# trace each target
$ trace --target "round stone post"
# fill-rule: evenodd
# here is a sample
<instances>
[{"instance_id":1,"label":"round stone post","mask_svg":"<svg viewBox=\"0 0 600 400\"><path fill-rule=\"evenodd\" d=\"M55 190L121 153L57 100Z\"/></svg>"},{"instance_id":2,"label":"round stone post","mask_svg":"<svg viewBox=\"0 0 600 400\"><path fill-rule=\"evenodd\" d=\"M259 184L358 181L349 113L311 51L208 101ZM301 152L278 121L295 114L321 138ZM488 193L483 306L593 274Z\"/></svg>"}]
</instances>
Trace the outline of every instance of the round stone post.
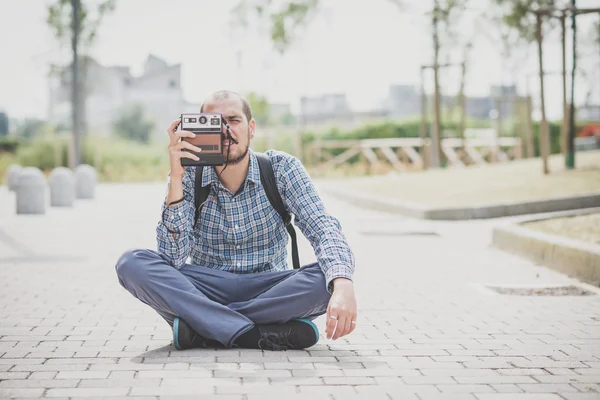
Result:
<instances>
[{"instance_id":1,"label":"round stone post","mask_svg":"<svg viewBox=\"0 0 600 400\"><path fill-rule=\"evenodd\" d=\"M96 170L90 165L85 164L81 164L75 168L76 192L76 197L80 199L93 199L95 196L95 188L97 181L97 177Z\"/></svg>"},{"instance_id":2,"label":"round stone post","mask_svg":"<svg viewBox=\"0 0 600 400\"><path fill-rule=\"evenodd\" d=\"M54 207L71 207L73 204L75 196L75 179L73 173L69 168L63 167L58 167L53 169L49 177L50 193L50 205Z\"/></svg>"},{"instance_id":3,"label":"round stone post","mask_svg":"<svg viewBox=\"0 0 600 400\"><path fill-rule=\"evenodd\" d=\"M14 191L16 190L16 186L17 180L19 174L23 169L20 165L16 164L12 164L8 167L6 177L6 182L9 190Z\"/></svg>"},{"instance_id":4,"label":"round stone post","mask_svg":"<svg viewBox=\"0 0 600 400\"><path fill-rule=\"evenodd\" d=\"M16 185L16 202L17 214L45 214L46 186L46 181L45 177L40 169L33 167L26 167L19 173Z\"/></svg>"}]
</instances>

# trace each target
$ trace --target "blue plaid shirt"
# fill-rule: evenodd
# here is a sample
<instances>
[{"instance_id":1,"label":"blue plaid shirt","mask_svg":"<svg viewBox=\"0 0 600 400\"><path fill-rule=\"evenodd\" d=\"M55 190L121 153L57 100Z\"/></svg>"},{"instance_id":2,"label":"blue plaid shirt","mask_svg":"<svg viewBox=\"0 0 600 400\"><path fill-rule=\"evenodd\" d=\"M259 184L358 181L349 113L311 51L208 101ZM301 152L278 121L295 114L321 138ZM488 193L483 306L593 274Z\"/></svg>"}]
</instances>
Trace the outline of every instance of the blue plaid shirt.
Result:
<instances>
[{"instance_id":1,"label":"blue plaid shirt","mask_svg":"<svg viewBox=\"0 0 600 400\"><path fill-rule=\"evenodd\" d=\"M157 231L158 251L167 257L176 269L181 268L191 256L191 264L242 274L287 270L287 245L289 236L280 216L270 203L262 186L257 158L250 149L250 162L247 178L235 197L219 180L213 168L204 168L202 186L211 185L212 189L201 211L198 223L193 229L195 167L187 167L183 179L184 201L172 207L162 204L163 218L158 222ZM351 279L354 272L354 257L337 219L328 214L305 168L297 158L280 151L270 150L265 153L270 158L281 197L287 209L294 217L294 222L312 245L319 264L325 274L328 292L332 291L331 280L340 277ZM177 232L175 237L168 230Z\"/></svg>"}]
</instances>

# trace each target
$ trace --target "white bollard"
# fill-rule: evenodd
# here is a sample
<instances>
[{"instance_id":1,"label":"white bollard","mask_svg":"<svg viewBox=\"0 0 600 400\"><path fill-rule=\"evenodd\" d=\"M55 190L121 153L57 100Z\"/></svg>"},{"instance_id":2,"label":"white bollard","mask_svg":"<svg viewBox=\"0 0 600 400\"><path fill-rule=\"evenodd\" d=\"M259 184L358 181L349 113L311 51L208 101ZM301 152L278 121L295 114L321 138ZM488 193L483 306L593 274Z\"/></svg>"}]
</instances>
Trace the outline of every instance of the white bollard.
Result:
<instances>
[{"instance_id":1,"label":"white bollard","mask_svg":"<svg viewBox=\"0 0 600 400\"><path fill-rule=\"evenodd\" d=\"M6 182L9 190L14 191L15 191L16 187L17 179L19 174L23 169L20 165L16 164L12 164L8 167L6 175Z\"/></svg>"},{"instance_id":2,"label":"white bollard","mask_svg":"<svg viewBox=\"0 0 600 400\"><path fill-rule=\"evenodd\" d=\"M80 199L93 199L95 196L95 188L97 181L97 177L96 170L92 166L85 164L75 167L76 195L76 197Z\"/></svg>"},{"instance_id":3,"label":"white bollard","mask_svg":"<svg viewBox=\"0 0 600 400\"><path fill-rule=\"evenodd\" d=\"M50 193L50 205L54 207L71 207L73 204L75 196L75 179L73 173L69 168L63 167L58 167L53 169L49 177Z\"/></svg>"},{"instance_id":4,"label":"white bollard","mask_svg":"<svg viewBox=\"0 0 600 400\"><path fill-rule=\"evenodd\" d=\"M40 169L33 167L26 167L19 173L16 188L16 209L17 214L45 214L46 186L46 180L44 175Z\"/></svg>"}]
</instances>

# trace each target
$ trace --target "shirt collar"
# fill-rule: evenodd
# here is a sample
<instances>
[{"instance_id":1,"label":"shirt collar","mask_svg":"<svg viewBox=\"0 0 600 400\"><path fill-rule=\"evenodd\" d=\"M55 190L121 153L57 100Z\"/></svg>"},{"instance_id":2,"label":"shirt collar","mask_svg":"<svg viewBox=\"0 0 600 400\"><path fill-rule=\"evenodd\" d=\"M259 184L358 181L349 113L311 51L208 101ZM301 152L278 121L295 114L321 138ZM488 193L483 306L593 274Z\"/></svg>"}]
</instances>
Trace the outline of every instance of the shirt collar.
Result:
<instances>
[{"instance_id":1,"label":"shirt collar","mask_svg":"<svg viewBox=\"0 0 600 400\"><path fill-rule=\"evenodd\" d=\"M252 149L249 149L250 160L248 173L246 178L246 182L250 181L256 184L261 184L259 168L257 158ZM202 186L212 185L213 184L220 184L214 166L209 168L204 168L202 179Z\"/></svg>"}]
</instances>

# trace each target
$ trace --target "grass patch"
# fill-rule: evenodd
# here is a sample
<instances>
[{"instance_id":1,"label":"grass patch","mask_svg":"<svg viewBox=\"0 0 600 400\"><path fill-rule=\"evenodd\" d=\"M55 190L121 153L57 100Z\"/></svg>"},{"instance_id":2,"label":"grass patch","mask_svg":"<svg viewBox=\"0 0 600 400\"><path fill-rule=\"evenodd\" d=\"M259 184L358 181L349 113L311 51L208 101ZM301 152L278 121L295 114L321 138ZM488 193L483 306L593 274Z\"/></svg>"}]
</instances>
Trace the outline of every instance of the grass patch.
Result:
<instances>
[{"instance_id":1,"label":"grass patch","mask_svg":"<svg viewBox=\"0 0 600 400\"><path fill-rule=\"evenodd\" d=\"M508 163L480 166L473 166L465 168L432 170L382 176L339 179L324 179L331 187L361 192L394 200L414 203L432 207L449 207L472 206L513 203L587 194L600 192L600 150L576 153L576 170L566 170L564 166L564 157L560 155L552 155L549 160L550 174L544 175L542 169L542 162L540 158L521 160Z\"/></svg>"},{"instance_id":2,"label":"grass patch","mask_svg":"<svg viewBox=\"0 0 600 400\"><path fill-rule=\"evenodd\" d=\"M534 230L545 233L579 240L600 246L600 213L590 214L555 218L538 221L523 223L522 226Z\"/></svg>"}]
</instances>

